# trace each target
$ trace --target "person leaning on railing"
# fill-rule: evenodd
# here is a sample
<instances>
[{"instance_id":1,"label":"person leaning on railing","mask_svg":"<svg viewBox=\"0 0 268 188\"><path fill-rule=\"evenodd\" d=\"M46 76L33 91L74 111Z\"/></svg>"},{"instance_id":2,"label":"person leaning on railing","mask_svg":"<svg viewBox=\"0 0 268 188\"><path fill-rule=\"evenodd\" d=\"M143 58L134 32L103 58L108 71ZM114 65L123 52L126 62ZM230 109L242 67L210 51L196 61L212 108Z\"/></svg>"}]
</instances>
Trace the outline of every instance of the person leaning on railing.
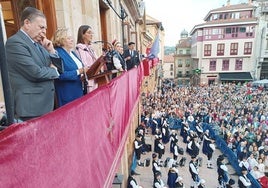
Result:
<instances>
[{"instance_id":1,"label":"person leaning on railing","mask_svg":"<svg viewBox=\"0 0 268 188\"><path fill-rule=\"evenodd\" d=\"M84 66L90 68L94 63L97 59L97 56L94 49L92 47L92 42L94 33L92 29L89 25L81 25L78 30L77 40L76 51L80 58ZM92 80L85 80L87 81L87 85L84 87L87 87L87 91L86 92L88 93L96 89L98 86L94 79L90 79Z\"/></svg>"},{"instance_id":2,"label":"person leaning on railing","mask_svg":"<svg viewBox=\"0 0 268 188\"><path fill-rule=\"evenodd\" d=\"M24 121L41 116L53 110L54 108L54 94L55 96L54 80L60 76L56 66L52 64L61 61L57 55L51 41L46 38L47 23L45 15L41 11L31 7L27 7L21 12L20 25L20 30L14 35L7 39L6 46L6 50L8 69L13 98L14 112L15 119L20 119Z\"/></svg>"},{"instance_id":3,"label":"person leaning on railing","mask_svg":"<svg viewBox=\"0 0 268 188\"><path fill-rule=\"evenodd\" d=\"M123 56L123 49L122 45L119 41L115 40L112 43L113 47L114 45L114 50L112 59L114 66L119 72L120 73L127 71L127 67L126 62Z\"/></svg>"},{"instance_id":4,"label":"person leaning on railing","mask_svg":"<svg viewBox=\"0 0 268 188\"><path fill-rule=\"evenodd\" d=\"M139 51L134 50L135 44L134 42L129 42L128 45L128 49L124 50L123 56L125 59L127 67L127 70L129 70L133 68L136 68L140 63L140 56L138 52Z\"/></svg>"},{"instance_id":5,"label":"person leaning on railing","mask_svg":"<svg viewBox=\"0 0 268 188\"><path fill-rule=\"evenodd\" d=\"M77 55L73 50L74 46L74 40L70 33L69 29L63 28L58 30L54 33L53 40L53 44L63 62L64 68L64 73L61 74L59 78L55 80L55 84L57 101L59 107L60 107L74 100L83 96L83 89L82 78L85 73L89 68L88 67L84 67L81 61Z\"/></svg>"}]
</instances>

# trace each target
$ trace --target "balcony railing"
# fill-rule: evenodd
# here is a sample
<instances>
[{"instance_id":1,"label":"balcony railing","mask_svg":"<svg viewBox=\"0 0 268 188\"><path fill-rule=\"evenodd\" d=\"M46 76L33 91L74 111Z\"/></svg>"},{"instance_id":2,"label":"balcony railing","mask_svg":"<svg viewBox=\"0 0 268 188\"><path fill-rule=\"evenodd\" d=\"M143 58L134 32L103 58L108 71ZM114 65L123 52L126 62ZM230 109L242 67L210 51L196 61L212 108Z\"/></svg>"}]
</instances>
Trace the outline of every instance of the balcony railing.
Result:
<instances>
[{"instance_id":1,"label":"balcony railing","mask_svg":"<svg viewBox=\"0 0 268 188\"><path fill-rule=\"evenodd\" d=\"M55 183L60 187L111 187L116 171L121 159L128 133L132 114L138 103L143 75L142 65L135 69L133 69L117 77L108 84L100 87L88 94L39 118L17 124L13 124L1 132L0 139L0 146L1 150L0 157L1 164L0 177L1 187L55 187ZM65 172L63 179L62 172Z\"/></svg>"}]
</instances>

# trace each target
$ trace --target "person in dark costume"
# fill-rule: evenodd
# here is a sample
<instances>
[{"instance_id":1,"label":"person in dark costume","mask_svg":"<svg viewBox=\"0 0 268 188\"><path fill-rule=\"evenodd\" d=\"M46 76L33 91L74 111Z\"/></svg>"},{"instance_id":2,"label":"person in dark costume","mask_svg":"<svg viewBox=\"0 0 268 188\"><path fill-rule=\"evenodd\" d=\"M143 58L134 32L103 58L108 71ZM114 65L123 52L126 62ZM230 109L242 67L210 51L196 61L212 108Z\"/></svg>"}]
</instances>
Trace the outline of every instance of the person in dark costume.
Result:
<instances>
[{"instance_id":1,"label":"person in dark costume","mask_svg":"<svg viewBox=\"0 0 268 188\"><path fill-rule=\"evenodd\" d=\"M200 180L199 175L199 171L197 161L197 157L195 156L191 156L191 161L189 163L189 171L191 175L192 179L191 188L193 188L197 186L198 186Z\"/></svg>"},{"instance_id":2,"label":"person in dark costume","mask_svg":"<svg viewBox=\"0 0 268 188\"><path fill-rule=\"evenodd\" d=\"M159 160L161 160L163 155L165 151L165 147L162 142L160 138L159 137L155 137L154 146L154 153L155 151L158 155Z\"/></svg>"},{"instance_id":3,"label":"person in dark costume","mask_svg":"<svg viewBox=\"0 0 268 188\"><path fill-rule=\"evenodd\" d=\"M156 128L154 136L156 137L154 138L162 139L162 134L159 128Z\"/></svg>"},{"instance_id":4,"label":"person in dark costume","mask_svg":"<svg viewBox=\"0 0 268 188\"><path fill-rule=\"evenodd\" d=\"M127 66L127 70L129 70L135 67L136 68L140 63L140 56L138 52L139 51L134 50L135 46L135 43L133 42L129 42L128 45L128 49L125 49L123 55L123 56L125 59Z\"/></svg>"},{"instance_id":5,"label":"person in dark costume","mask_svg":"<svg viewBox=\"0 0 268 188\"><path fill-rule=\"evenodd\" d=\"M155 176L154 181L153 187L156 188L166 188L162 179L161 178L161 173L159 172L157 172Z\"/></svg>"},{"instance_id":6,"label":"person in dark costume","mask_svg":"<svg viewBox=\"0 0 268 188\"><path fill-rule=\"evenodd\" d=\"M128 178L127 183L127 188L142 188L142 186L139 186L137 182L134 177L135 174L132 170Z\"/></svg>"},{"instance_id":7,"label":"person in dark costume","mask_svg":"<svg viewBox=\"0 0 268 188\"><path fill-rule=\"evenodd\" d=\"M170 140L170 153L173 153L174 151L174 146L176 143L177 141L178 143L179 137L178 139L178 135L175 130L173 130L171 131Z\"/></svg>"},{"instance_id":8,"label":"person in dark costume","mask_svg":"<svg viewBox=\"0 0 268 188\"><path fill-rule=\"evenodd\" d=\"M144 153L149 151L149 144L148 146L145 142L145 129L141 128L137 130L136 134L137 134L141 135L141 139L142 147L141 149L143 154L146 154Z\"/></svg>"},{"instance_id":9,"label":"person in dark costume","mask_svg":"<svg viewBox=\"0 0 268 188\"><path fill-rule=\"evenodd\" d=\"M196 132L192 130L191 129L188 133L186 140L188 144L193 138L197 137L195 138L198 138L198 136ZM199 140L197 139L198 144L199 142Z\"/></svg>"},{"instance_id":10,"label":"person in dark costume","mask_svg":"<svg viewBox=\"0 0 268 188\"><path fill-rule=\"evenodd\" d=\"M156 173L159 173L157 172L161 173L161 167L158 161L157 155L158 154L154 153L152 155L152 169L154 176L155 179Z\"/></svg>"},{"instance_id":11,"label":"person in dark costume","mask_svg":"<svg viewBox=\"0 0 268 188\"><path fill-rule=\"evenodd\" d=\"M173 167L169 168L167 181L167 185L171 188L174 188L175 186L176 181L178 176L178 169L174 168L176 167Z\"/></svg>"},{"instance_id":12,"label":"person in dark costume","mask_svg":"<svg viewBox=\"0 0 268 188\"><path fill-rule=\"evenodd\" d=\"M115 39L114 41L113 39L112 45L114 46L113 57L112 56L113 63L115 68L121 72L126 71L127 71L127 65L123 56L123 48L121 43Z\"/></svg>"},{"instance_id":13,"label":"person in dark costume","mask_svg":"<svg viewBox=\"0 0 268 188\"><path fill-rule=\"evenodd\" d=\"M152 134L155 135L156 133L156 128L157 130L159 126L156 118L152 118L151 122L150 125L151 123Z\"/></svg>"},{"instance_id":14,"label":"person in dark costume","mask_svg":"<svg viewBox=\"0 0 268 188\"><path fill-rule=\"evenodd\" d=\"M182 125L180 135L182 136L184 144L185 143L187 143L187 139L188 133L190 129L188 123L186 122L184 123L182 123Z\"/></svg>"},{"instance_id":15,"label":"person in dark costume","mask_svg":"<svg viewBox=\"0 0 268 188\"><path fill-rule=\"evenodd\" d=\"M169 142L170 136L169 126L166 120L165 119L162 125L162 140L163 144L167 144Z\"/></svg>"},{"instance_id":16,"label":"person in dark costume","mask_svg":"<svg viewBox=\"0 0 268 188\"><path fill-rule=\"evenodd\" d=\"M188 152L190 156L198 156L199 154L199 148L200 146L198 142L198 137L196 136L194 136L187 145L186 151Z\"/></svg>"},{"instance_id":17,"label":"person in dark costume","mask_svg":"<svg viewBox=\"0 0 268 188\"><path fill-rule=\"evenodd\" d=\"M199 124L198 122L195 124L196 132L201 142L203 140L203 136L204 132L203 133L202 123L200 122Z\"/></svg>"},{"instance_id":18,"label":"person in dark costume","mask_svg":"<svg viewBox=\"0 0 268 188\"><path fill-rule=\"evenodd\" d=\"M206 130L204 134L203 144L202 151L207 157L207 168L208 168L212 169L213 167L212 168L212 163L211 158L212 160L213 153L215 149L214 141L210 136L209 134L209 130Z\"/></svg>"},{"instance_id":19,"label":"person in dark costume","mask_svg":"<svg viewBox=\"0 0 268 188\"><path fill-rule=\"evenodd\" d=\"M174 146L173 153L173 159L176 165L177 164L179 163L177 161L178 159L180 147L179 146L179 142L177 141Z\"/></svg>"},{"instance_id":20,"label":"person in dark costume","mask_svg":"<svg viewBox=\"0 0 268 188\"><path fill-rule=\"evenodd\" d=\"M140 166L141 166L143 165L140 160L141 159L142 149L143 144L142 143L142 135L138 134L137 134L135 139L134 142L134 148L137 160L137 164Z\"/></svg>"},{"instance_id":21,"label":"person in dark costume","mask_svg":"<svg viewBox=\"0 0 268 188\"><path fill-rule=\"evenodd\" d=\"M217 160L217 165L218 179L219 187L223 187L222 188L226 187L227 182L228 184L229 178L228 169L226 165L225 166L224 156L222 155L220 155Z\"/></svg>"},{"instance_id":22,"label":"person in dark costume","mask_svg":"<svg viewBox=\"0 0 268 188\"><path fill-rule=\"evenodd\" d=\"M241 173L243 173L239 176L238 183L239 188L250 188L251 186L251 181L247 178L247 174L248 172L247 168L243 166L241 169Z\"/></svg>"}]
</instances>

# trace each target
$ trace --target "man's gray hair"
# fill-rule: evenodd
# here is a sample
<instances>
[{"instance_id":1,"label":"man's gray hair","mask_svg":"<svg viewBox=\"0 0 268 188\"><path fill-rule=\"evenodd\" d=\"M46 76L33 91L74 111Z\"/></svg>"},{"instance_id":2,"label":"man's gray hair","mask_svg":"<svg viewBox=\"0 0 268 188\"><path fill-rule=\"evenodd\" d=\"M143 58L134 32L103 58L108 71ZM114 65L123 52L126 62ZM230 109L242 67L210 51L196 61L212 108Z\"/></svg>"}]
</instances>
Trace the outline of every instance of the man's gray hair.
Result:
<instances>
[{"instance_id":1,"label":"man's gray hair","mask_svg":"<svg viewBox=\"0 0 268 188\"><path fill-rule=\"evenodd\" d=\"M26 19L27 19L31 21L32 21L37 17L42 17L46 19L45 15L39 10L33 7L27 7L22 11L20 21L20 25L23 26L25 18Z\"/></svg>"}]
</instances>

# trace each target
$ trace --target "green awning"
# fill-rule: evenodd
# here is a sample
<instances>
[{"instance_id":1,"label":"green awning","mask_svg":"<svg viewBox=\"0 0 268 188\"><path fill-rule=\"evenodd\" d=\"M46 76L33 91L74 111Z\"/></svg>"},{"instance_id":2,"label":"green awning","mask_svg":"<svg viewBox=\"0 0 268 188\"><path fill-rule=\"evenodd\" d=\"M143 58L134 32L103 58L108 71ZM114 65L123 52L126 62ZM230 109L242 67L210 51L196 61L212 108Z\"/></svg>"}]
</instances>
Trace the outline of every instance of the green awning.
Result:
<instances>
[{"instance_id":1,"label":"green awning","mask_svg":"<svg viewBox=\"0 0 268 188\"><path fill-rule=\"evenodd\" d=\"M219 73L219 77L221 81L252 81L253 79L250 73L251 72L233 72L229 73Z\"/></svg>"}]
</instances>

